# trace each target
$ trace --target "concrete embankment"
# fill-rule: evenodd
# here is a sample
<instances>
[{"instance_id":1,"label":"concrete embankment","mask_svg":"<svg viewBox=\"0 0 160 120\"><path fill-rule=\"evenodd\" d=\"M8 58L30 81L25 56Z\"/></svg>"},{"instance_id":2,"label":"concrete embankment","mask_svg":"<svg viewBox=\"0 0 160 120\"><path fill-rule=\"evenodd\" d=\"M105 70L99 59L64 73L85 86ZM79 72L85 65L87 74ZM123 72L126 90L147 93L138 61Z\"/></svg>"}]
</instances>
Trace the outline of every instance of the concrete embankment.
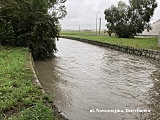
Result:
<instances>
[{"instance_id":1,"label":"concrete embankment","mask_svg":"<svg viewBox=\"0 0 160 120\"><path fill-rule=\"evenodd\" d=\"M36 74L34 61L31 54L30 53L29 60L30 67L31 69L33 74L33 78L34 80L33 81L35 85L41 89L43 93L46 93L42 87L40 82L39 81L39 80ZM54 111L55 120L68 120L62 112L52 103L50 103L52 108Z\"/></svg>"},{"instance_id":2,"label":"concrete embankment","mask_svg":"<svg viewBox=\"0 0 160 120\"><path fill-rule=\"evenodd\" d=\"M141 56L154 59L156 60L160 60L160 51L158 50L145 49L132 47L119 45L107 43L96 41L85 39L71 37L65 36L61 36L61 38L63 38L75 40L88 43L100 46L105 47L116 50L121 51L126 53L135 55L140 56Z\"/></svg>"}]
</instances>

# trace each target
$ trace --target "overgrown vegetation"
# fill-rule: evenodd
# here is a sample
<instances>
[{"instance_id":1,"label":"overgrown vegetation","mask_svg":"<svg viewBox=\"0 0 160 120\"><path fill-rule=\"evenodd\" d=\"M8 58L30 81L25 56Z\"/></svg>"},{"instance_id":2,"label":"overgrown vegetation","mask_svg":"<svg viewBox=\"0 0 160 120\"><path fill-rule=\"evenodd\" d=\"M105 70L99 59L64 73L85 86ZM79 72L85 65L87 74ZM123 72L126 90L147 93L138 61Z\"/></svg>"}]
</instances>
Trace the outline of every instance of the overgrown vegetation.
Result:
<instances>
[{"instance_id":1,"label":"overgrown vegetation","mask_svg":"<svg viewBox=\"0 0 160 120\"><path fill-rule=\"evenodd\" d=\"M0 46L0 120L7 120L5 119L14 120L30 120L28 119L35 120L54 120L54 116L53 111L50 106L50 101L49 97L45 94L43 94L41 90L33 84L32 78L33 74L29 66L27 66L29 56L29 52L28 49L16 48L12 48L4 47Z\"/></svg>"},{"instance_id":2,"label":"overgrown vegetation","mask_svg":"<svg viewBox=\"0 0 160 120\"><path fill-rule=\"evenodd\" d=\"M126 46L130 46L140 48L145 48L150 49L159 50L158 45L158 39L156 38L120 38L113 36L96 35L95 36L95 32L85 32L87 31L83 32L84 31L80 32L72 32L74 31L70 32L72 31L67 32L63 31L62 33L61 31L61 36L66 36L78 38L87 39L97 41L109 43L114 44L122 45Z\"/></svg>"},{"instance_id":3,"label":"overgrown vegetation","mask_svg":"<svg viewBox=\"0 0 160 120\"><path fill-rule=\"evenodd\" d=\"M105 19L107 20L107 24L106 25L109 31L109 35L111 35L111 33L116 33L117 36L121 38L126 38L133 37L138 34L136 33L141 33L145 30L143 29L151 30L150 21L154 13L155 8L157 7L157 3L156 0L129 0L129 5L125 4L124 2L120 1L117 6L112 5L110 8L106 9L104 13L105 15Z\"/></svg>"},{"instance_id":4,"label":"overgrown vegetation","mask_svg":"<svg viewBox=\"0 0 160 120\"><path fill-rule=\"evenodd\" d=\"M63 18L66 14L66 12L64 4L66 0L0 0L0 43L1 45L10 46L19 46L26 47L30 48L33 56L35 60L40 59L44 59L52 57L54 52L57 50L55 44L55 40L59 37L59 33L60 29L59 19Z\"/></svg>"}]
</instances>

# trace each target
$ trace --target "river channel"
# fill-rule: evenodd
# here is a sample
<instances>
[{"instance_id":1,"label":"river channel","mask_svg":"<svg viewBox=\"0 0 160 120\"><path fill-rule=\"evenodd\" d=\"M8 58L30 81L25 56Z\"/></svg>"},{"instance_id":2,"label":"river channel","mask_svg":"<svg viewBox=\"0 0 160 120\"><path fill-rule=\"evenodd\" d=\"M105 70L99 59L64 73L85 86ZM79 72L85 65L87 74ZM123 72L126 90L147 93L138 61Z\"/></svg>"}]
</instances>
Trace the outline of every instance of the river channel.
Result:
<instances>
[{"instance_id":1,"label":"river channel","mask_svg":"<svg viewBox=\"0 0 160 120\"><path fill-rule=\"evenodd\" d=\"M57 47L59 51L55 54L55 58L51 60L43 61L39 61L35 62L36 70L38 77L43 88L46 92L52 96L55 104L64 115L70 120L150 120L160 120L160 72L159 74L160 66L160 62L153 60L124 53L106 48L85 43L77 41L60 38L60 39L57 43Z\"/></svg>"}]
</instances>

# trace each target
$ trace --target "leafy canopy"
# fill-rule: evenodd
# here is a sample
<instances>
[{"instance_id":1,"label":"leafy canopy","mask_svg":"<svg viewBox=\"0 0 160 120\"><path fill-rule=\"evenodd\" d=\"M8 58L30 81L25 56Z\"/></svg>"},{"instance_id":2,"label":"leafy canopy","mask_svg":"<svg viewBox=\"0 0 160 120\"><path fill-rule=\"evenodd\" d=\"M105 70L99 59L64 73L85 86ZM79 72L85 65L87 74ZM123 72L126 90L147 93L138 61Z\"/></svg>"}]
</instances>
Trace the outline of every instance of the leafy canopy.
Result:
<instances>
[{"instance_id":1,"label":"leafy canopy","mask_svg":"<svg viewBox=\"0 0 160 120\"><path fill-rule=\"evenodd\" d=\"M120 1L117 6L112 5L110 8L106 9L104 13L105 15L105 19L107 20L107 24L106 25L109 31L109 34L114 33L119 37L130 38L128 37L133 37L138 34L136 33L141 33L145 30L143 29L151 30L151 27L149 23L154 13L155 8L157 7L157 3L156 0L129 0L129 5L126 5L124 2Z\"/></svg>"},{"instance_id":2,"label":"leafy canopy","mask_svg":"<svg viewBox=\"0 0 160 120\"><path fill-rule=\"evenodd\" d=\"M1 25L0 32L0 44L3 45L18 46L29 47L35 60L40 59L46 59L52 57L54 52L56 51L55 40L55 39L59 37L59 32L60 28L59 19L62 19L66 14L66 9L64 5L64 4L66 0L1 0L0 3L0 27Z\"/></svg>"}]
</instances>

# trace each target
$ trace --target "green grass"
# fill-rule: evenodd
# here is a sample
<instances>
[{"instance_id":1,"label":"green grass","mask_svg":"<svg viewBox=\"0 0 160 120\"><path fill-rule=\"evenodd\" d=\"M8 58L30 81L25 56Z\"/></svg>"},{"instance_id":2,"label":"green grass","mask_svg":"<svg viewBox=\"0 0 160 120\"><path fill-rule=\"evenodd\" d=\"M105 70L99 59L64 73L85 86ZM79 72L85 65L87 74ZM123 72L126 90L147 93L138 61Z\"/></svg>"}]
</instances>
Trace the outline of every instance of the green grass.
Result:
<instances>
[{"instance_id":1,"label":"green grass","mask_svg":"<svg viewBox=\"0 0 160 120\"><path fill-rule=\"evenodd\" d=\"M29 52L27 49L21 48L9 48L0 46L0 120L8 120L6 119L13 120L54 120L53 111L51 108L48 104L49 98L46 94L43 94L41 90L33 84L33 74L30 68L27 64L29 59Z\"/></svg>"},{"instance_id":2,"label":"green grass","mask_svg":"<svg viewBox=\"0 0 160 120\"><path fill-rule=\"evenodd\" d=\"M126 46L130 46L139 48L143 48L156 50L160 50L160 48L158 48L158 39L156 38L118 38L114 36L107 36L103 33L100 34L102 35L95 35L95 32L90 32L92 31L88 32L84 31L80 32L63 32L65 31L61 32L61 36L66 36L78 38L87 39L97 41L109 43L114 44L122 45Z\"/></svg>"},{"instance_id":3,"label":"green grass","mask_svg":"<svg viewBox=\"0 0 160 120\"><path fill-rule=\"evenodd\" d=\"M10 119L15 120L25 120L23 119L28 120L53 120L53 118L54 118L52 109L51 109L46 106L45 107L42 103L38 103L33 107L31 107L27 109L26 110L21 112L21 114L15 117L10 118Z\"/></svg>"}]
</instances>

